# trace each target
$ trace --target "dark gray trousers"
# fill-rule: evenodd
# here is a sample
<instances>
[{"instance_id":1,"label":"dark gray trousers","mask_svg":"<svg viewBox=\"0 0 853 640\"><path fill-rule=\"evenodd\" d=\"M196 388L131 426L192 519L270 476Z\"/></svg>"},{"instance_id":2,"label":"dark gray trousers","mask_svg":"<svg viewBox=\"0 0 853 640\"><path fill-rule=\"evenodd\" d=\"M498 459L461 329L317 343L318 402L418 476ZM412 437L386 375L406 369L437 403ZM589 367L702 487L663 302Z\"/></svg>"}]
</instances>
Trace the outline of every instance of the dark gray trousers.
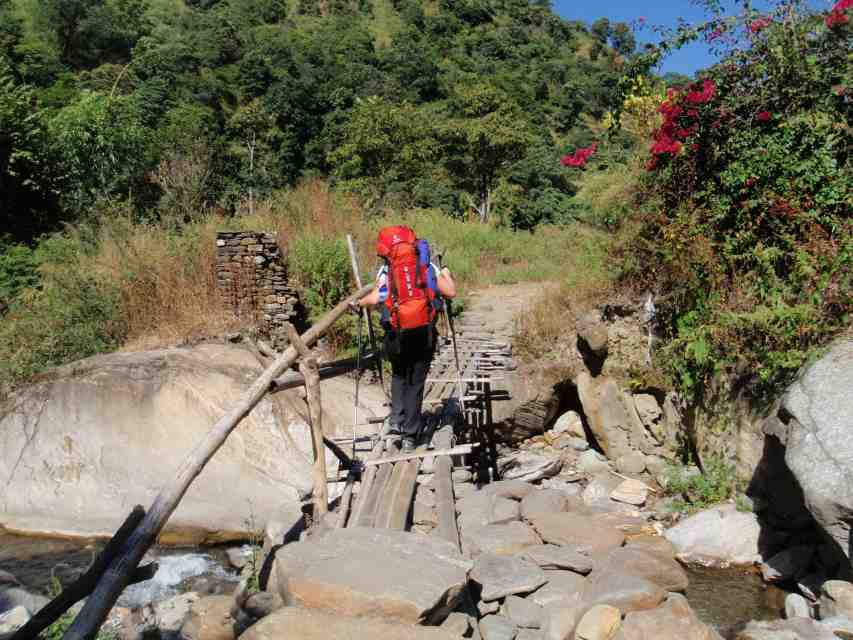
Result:
<instances>
[{"instance_id":1,"label":"dark gray trousers","mask_svg":"<svg viewBox=\"0 0 853 640\"><path fill-rule=\"evenodd\" d=\"M385 348L392 366L391 397L392 395L391 425L407 437L418 438L422 424L422 406L425 386L435 348L434 328L431 326L416 330L407 331L398 337L394 332L386 332Z\"/></svg>"}]
</instances>

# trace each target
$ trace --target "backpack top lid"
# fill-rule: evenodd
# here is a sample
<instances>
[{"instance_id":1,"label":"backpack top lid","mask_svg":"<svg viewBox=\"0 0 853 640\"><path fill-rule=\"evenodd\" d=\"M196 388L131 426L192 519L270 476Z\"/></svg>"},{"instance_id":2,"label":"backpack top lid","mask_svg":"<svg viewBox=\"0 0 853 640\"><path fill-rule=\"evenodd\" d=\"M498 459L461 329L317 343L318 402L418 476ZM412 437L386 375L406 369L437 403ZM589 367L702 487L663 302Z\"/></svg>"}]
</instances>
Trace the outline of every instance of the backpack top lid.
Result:
<instances>
[{"instance_id":1,"label":"backpack top lid","mask_svg":"<svg viewBox=\"0 0 853 640\"><path fill-rule=\"evenodd\" d=\"M410 227L403 225L385 227L379 231L376 250L378 256L385 258L389 258L393 248L397 245L403 243L414 244L417 240L416 234Z\"/></svg>"}]
</instances>

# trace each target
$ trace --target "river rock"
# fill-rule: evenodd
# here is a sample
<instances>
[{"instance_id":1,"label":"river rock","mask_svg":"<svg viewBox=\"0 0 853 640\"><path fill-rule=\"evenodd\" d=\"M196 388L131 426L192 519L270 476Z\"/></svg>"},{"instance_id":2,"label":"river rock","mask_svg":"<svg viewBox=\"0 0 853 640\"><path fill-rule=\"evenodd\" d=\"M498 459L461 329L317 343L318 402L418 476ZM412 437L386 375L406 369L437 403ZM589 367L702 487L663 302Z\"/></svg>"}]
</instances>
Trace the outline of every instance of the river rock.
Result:
<instances>
[{"instance_id":1,"label":"river rock","mask_svg":"<svg viewBox=\"0 0 853 640\"><path fill-rule=\"evenodd\" d=\"M451 612L442 624L440 625L442 629L454 634L458 637L466 636L470 631L472 627L470 617L464 613L460 612Z\"/></svg>"},{"instance_id":2,"label":"river rock","mask_svg":"<svg viewBox=\"0 0 853 640\"><path fill-rule=\"evenodd\" d=\"M500 460L499 465L502 477L507 480L517 480L527 482L533 482L558 475L564 462L561 458L521 451Z\"/></svg>"},{"instance_id":3,"label":"river rock","mask_svg":"<svg viewBox=\"0 0 853 640\"><path fill-rule=\"evenodd\" d=\"M192 605L188 616L181 628L180 634L181 640L233 640L235 636L235 620L232 615L231 610L235 604L232 596L208 596L200 599Z\"/></svg>"},{"instance_id":4,"label":"river rock","mask_svg":"<svg viewBox=\"0 0 853 640\"><path fill-rule=\"evenodd\" d=\"M592 449L585 451L578 457L577 466L578 471L587 474L595 474L601 472L605 472L610 468L606 458L598 452Z\"/></svg>"},{"instance_id":5,"label":"river rock","mask_svg":"<svg viewBox=\"0 0 853 640\"><path fill-rule=\"evenodd\" d=\"M156 602L150 606L150 613L143 613L143 628L154 628L163 639L177 638L184 623L187 619L194 603L200 599L199 593L189 592L172 597L163 601Z\"/></svg>"},{"instance_id":6,"label":"river rock","mask_svg":"<svg viewBox=\"0 0 853 640\"><path fill-rule=\"evenodd\" d=\"M24 607L32 616L49 603L49 599L39 594L34 594L19 586L4 586L0 585L0 612L10 610L19 606Z\"/></svg>"},{"instance_id":7,"label":"river rock","mask_svg":"<svg viewBox=\"0 0 853 640\"><path fill-rule=\"evenodd\" d=\"M576 322L576 328L578 340L583 344L586 349L598 359L602 359L607 355L608 345L608 327L598 310L593 310L582 315Z\"/></svg>"},{"instance_id":8,"label":"river rock","mask_svg":"<svg viewBox=\"0 0 853 640\"><path fill-rule=\"evenodd\" d=\"M644 426L654 434L656 430L655 428L661 419L663 412L656 398L650 394L635 394L633 397L635 408L640 419Z\"/></svg>"},{"instance_id":9,"label":"river rock","mask_svg":"<svg viewBox=\"0 0 853 640\"><path fill-rule=\"evenodd\" d=\"M584 575L592 571L593 563L589 556L581 553L571 548L549 544L526 547L519 555L544 569L557 570L567 570Z\"/></svg>"},{"instance_id":10,"label":"river rock","mask_svg":"<svg viewBox=\"0 0 853 640\"><path fill-rule=\"evenodd\" d=\"M640 506L644 505L648 497L649 487L639 480L629 479L621 482L610 494L610 499L619 502L636 506Z\"/></svg>"},{"instance_id":11,"label":"river rock","mask_svg":"<svg viewBox=\"0 0 853 640\"><path fill-rule=\"evenodd\" d=\"M762 578L769 583L783 581L802 577L810 565L814 552L814 547L806 545L801 545L786 549L776 554L761 564Z\"/></svg>"},{"instance_id":12,"label":"river rock","mask_svg":"<svg viewBox=\"0 0 853 640\"><path fill-rule=\"evenodd\" d=\"M19 580L12 574L4 570L0 570L0 589L9 587L14 586L21 586Z\"/></svg>"},{"instance_id":13,"label":"river rock","mask_svg":"<svg viewBox=\"0 0 853 640\"><path fill-rule=\"evenodd\" d=\"M252 557L252 551L251 547L233 547L226 550L226 554L229 564L234 568L238 570L244 568Z\"/></svg>"},{"instance_id":14,"label":"river rock","mask_svg":"<svg viewBox=\"0 0 853 640\"><path fill-rule=\"evenodd\" d=\"M479 630L482 640L514 640L518 630L516 626L506 617L499 615L490 615L483 618L479 621Z\"/></svg>"},{"instance_id":15,"label":"river rock","mask_svg":"<svg viewBox=\"0 0 853 640\"><path fill-rule=\"evenodd\" d=\"M574 451L583 452L590 449L588 442L585 439L571 436L564 436L555 441L555 448L562 450L565 449L570 449Z\"/></svg>"},{"instance_id":16,"label":"river rock","mask_svg":"<svg viewBox=\"0 0 853 640\"><path fill-rule=\"evenodd\" d=\"M490 494L498 497L509 498L515 500L521 500L530 493L537 490L535 486L527 482L520 480L513 480L505 479L485 485L480 491L486 494Z\"/></svg>"},{"instance_id":17,"label":"river rock","mask_svg":"<svg viewBox=\"0 0 853 640\"><path fill-rule=\"evenodd\" d=\"M850 390L850 382L853 378L853 337L836 340L824 355L804 369L782 398L779 419L783 432L779 434L785 446L784 459L800 486L807 506L817 523L830 535L837 545L838 552L850 557L850 529L853 522L853 480L849 471L853 466L853 440L850 436L850 426L853 422L853 394Z\"/></svg>"},{"instance_id":18,"label":"river rock","mask_svg":"<svg viewBox=\"0 0 853 640\"><path fill-rule=\"evenodd\" d=\"M608 605L596 605L584 614L577 625L574 636L575 640L613 640L621 625L621 613L619 609Z\"/></svg>"},{"instance_id":19,"label":"river rock","mask_svg":"<svg viewBox=\"0 0 853 640\"><path fill-rule=\"evenodd\" d=\"M636 576L627 574L599 572L595 571L587 582L581 601L587 606L593 606L603 604L614 606L624 613L652 609L656 607L666 599L667 592L652 582Z\"/></svg>"},{"instance_id":20,"label":"river rock","mask_svg":"<svg viewBox=\"0 0 853 640\"><path fill-rule=\"evenodd\" d=\"M615 460L637 449L641 449L647 437L644 429L637 416L629 393L623 393L616 381L606 376L593 377L587 372L583 370L576 379L579 396L591 430L597 443L608 458ZM630 413L625 405L630 402Z\"/></svg>"},{"instance_id":21,"label":"river rock","mask_svg":"<svg viewBox=\"0 0 853 640\"><path fill-rule=\"evenodd\" d=\"M543 636L540 630L536 629L532 629L520 628L514 640L542 640Z\"/></svg>"},{"instance_id":22,"label":"river rock","mask_svg":"<svg viewBox=\"0 0 853 640\"><path fill-rule=\"evenodd\" d=\"M569 513L554 513L536 516L532 521L532 525L545 542L558 545L567 546L581 553L592 554L622 546L625 540L624 533L615 528L611 527L592 517Z\"/></svg>"},{"instance_id":23,"label":"river rock","mask_svg":"<svg viewBox=\"0 0 853 640\"><path fill-rule=\"evenodd\" d=\"M583 502L589 506L606 508L610 508L610 494L621 484L622 479L610 473L603 472L595 474L587 485L582 494Z\"/></svg>"},{"instance_id":24,"label":"river rock","mask_svg":"<svg viewBox=\"0 0 853 640\"><path fill-rule=\"evenodd\" d=\"M521 502L521 516L526 520L530 520L535 516L539 514L568 511L569 503L569 498L567 494L558 490L552 489L543 489L529 493Z\"/></svg>"},{"instance_id":25,"label":"river rock","mask_svg":"<svg viewBox=\"0 0 853 640\"><path fill-rule=\"evenodd\" d=\"M113 535L127 514L131 504L148 504L220 418L232 409L262 370L249 349L234 344L204 344L188 347L99 355L51 370L36 381L12 391L0 406L0 476L4 483L4 499L0 504L0 524L11 531L82 537ZM302 499L310 494L312 483L310 428L300 415L305 409L297 389L265 397L239 425L183 497L160 538L164 542L214 542L246 538L250 529L261 530L269 514L288 512L295 520L301 516ZM334 437L345 424L351 434L353 384L342 378L324 382L324 426L327 436ZM383 393L362 386L360 401L381 412Z\"/></svg>"},{"instance_id":26,"label":"river rock","mask_svg":"<svg viewBox=\"0 0 853 640\"><path fill-rule=\"evenodd\" d=\"M460 555L453 544L435 537L400 531L364 528L334 529L308 541L286 545L277 552L275 566L278 588L286 604L299 604L305 607L328 609L344 615L378 615L409 623L439 624L460 600L471 564Z\"/></svg>"},{"instance_id":27,"label":"river rock","mask_svg":"<svg viewBox=\"0 0 853 640\"><path fill-rule=\"evenodd\" d=\"M503 609L502 613L514 623L518 628L523 628L540 629L542 622L543 608L531 600L512 595L507 597L503 605Z\"/></svg>"},{"instance_id":28,"label":"river rock","mask_svg":"<svg viewBox=\"0 0 853 640\"><path fill-rule=\"evenodd\" d=\"M279 593L266 591L262 591L253 594L248 597L243 607L246 613L251 617L255 619L260 619L265 617L284 606L284 602Z\"/></svg>"},{"instance_id":29,"label":"river rock","mask_svg":"<svg viewBox=\"0 0 853 640\"><path fill-rule=\"evenodd\" d=\"M680 564L671 557L656 553L645 549L632 547L625 547L612 550L605 554L594 558L594 573L622 574L629 575L644 579L666 591L673 592L685 592L689 584L689 579L687 574Z\"/></svg>"},{"instance_id":30,"label":"river rock","mask_svg":"<svg viewBox=\"0 0 853 640\"><path fill-rule=\"evenodd\" d=\"M838 640L839 636L836 636L831 628L811 619L800 617L787 620L752 621L735 636L735 640Z\"/></svg>"},{"instance_id":31,"label":"river rock","mask_svg":"<svg viewBox=\"0 0 853 640\"><path fill-rule=\"evenodd\" d=\"M811 610L808 601L802 595L795 593L789 593L785 599L785 617L788 619L798 617L811 617Z\"/></svg>"},{"instance_id":32,"label":"river rock","mask_svg":"<svg viewBox=\"0 0 853 640\"><path fill-rule=\"evenodd\" d=\"M665 532L666 537L676 548L681 562L701 564L705 566L720 567L735 565L751 565L761 561L759 550L760 527L756 514L738 511L734 505L726 504L702 511L682 521Z\"/></svg>"},{"instance_id":33,"label":"river rock","mask_svg":"<svg viewBox=\"0 0 853 640\"><path fill-rule=\"evenodd\" d=\"M457 521L460 530L475 528L495 524L505 524L520 519L520 507L518 501L479 491L471 494L457 501L456 509L459 514Z\"/></svg>"},{"instance_id":34,"label":"river rock","mask_svg":"<svg viewBox=\"0 0 853 640\"><path fill-rule=\"evenodd\" d=\"M520 557L500 556L489 554L482 554L475 559L470 579L481 587L480 599L486 601L499 600L509 595L532 592L547 582L547 577L544 571L534 564Z\"/></svg>"},{"instance_id":35,"label":"river rock","mask_svg":"<svg viewBox=\"0 0 853 640\"><path fill-rule=\"evenodd\" d=\"M820 618L831 618L837 616L845 616L853 618L853 585L849 582L838 580L829 580L823 584L819 601L820 613Z\"/></svg>"},{"instance_id":36,"label":"river rock","mask_svg":"<svg viewBox=\"0 0 853 640\"><path fill-rule=\"evenodd\" d=\"M565 435L582 439L585 441L586 437L581 416L576 411L567 411L558 418L551 430L552 434L555 436Z\"/></svg>"},{"instance_id":37,"label":"river rock","mask_svg":"<svg viewBox=\"0 0 853 640\"><path fill-rule=\"evenodd\" d=\"M626 547L633 548L638 548L670 558L674 558L677 553L676 547L668 540L664 536L653 534L645 534L629 537L626 543Z\"/></svg>"},{"instance_id":38,"label":"river rock","mask_svg":"<svg viewBox=\"0 0 853 640\"><path fill-rule=\"evenodd\" d=\"M586 586L586 579L581 575L568 571L545 571L547 583L527 597L538 605L546 608L556 606L568 606L579 601Z\"/></svg>"},{"instance_id":39,"label":"river rock","mask_svg":"<svg viewBox=\"0 0 853 640\"><path fill-rule=\"evenodd\" d=\"M579 601L546 608L543 618L542 635L543 640L569 640L573 638L573 633L577 625L581 613L582 613Z\"/></svg>"},{"instance_id":40,"label":"river rock","mask_svg":"<svg viewBox=\"0 0 853 640\"><path fill-rule=\"evenodd\" d=\"M619 457L616 461L616 467L619 472L625 474L639 474L646 470L645 454L639 451L635 451Z\"/></svg>"},{"instance_id":41,"label":"river rock","mask_svg":"<svg viewBox=\"0 0 853 640\"><path fill-rule=\"evenodd\" d=\"M296 639L303 640L356 639L409 640L459 640L459 636L450 631L440 628L397 623L391 621L368 617L348 617L333 613L299 607L284 607L250 627L244 634L240 636L241 640L281 640Z\"/></svg>"},{"instance_id":42,"label":"river rock","mask_svg":"<svg viewBox=\"0 0 853 640\"><path fill-rule=\"evenodd\" d=\"M511 522L503 525L489 525L463 530L462 535L462 544L472 558L484 553L511 556L530 546L542 544L542 540L530 526L521 522Z\"/></svg>"},{"instance_id":43,"label":"river rock","mask_svg":"<svg viewBox=\"0 0 853 640\"><path fill-rule=\"evenodd\" d=\"M11 635L30 620L30 615L25 607L19 605L0 613L0 637L4 637L8 634Z\"/></svg>"},{"instance_id":44,"label":"river rock","mask_svg":"<svg viewBox=\"0 0 853 640\"><path fill-rule=\"evenodd\" d=\"M647 640L651 639L660 640L722 640L718 633L700 621L684 596L677 594L670 594L665 603L656 609L628 613L625 617L620 631L622 640Z\"/></svg>"}]
</instances>

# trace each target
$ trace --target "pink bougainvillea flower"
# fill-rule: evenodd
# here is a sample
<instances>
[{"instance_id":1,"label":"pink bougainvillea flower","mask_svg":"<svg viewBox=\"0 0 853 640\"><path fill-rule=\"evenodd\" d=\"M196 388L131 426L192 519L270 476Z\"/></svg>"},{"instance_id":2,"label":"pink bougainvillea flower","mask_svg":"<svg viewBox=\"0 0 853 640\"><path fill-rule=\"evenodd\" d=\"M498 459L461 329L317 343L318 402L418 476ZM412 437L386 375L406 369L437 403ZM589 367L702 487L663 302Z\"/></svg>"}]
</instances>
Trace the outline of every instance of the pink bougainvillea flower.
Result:
<instances>
[{"instance_id":1,"label":"pink bougainvillea flower","mask_svg":"<svg viewBox=\"0 0 853 640\"><path fill-rule=\"evenodd\" d=\"M840 12L845 11L848 9L853 8L853 0L839 0L833 7L832 11L836 11Z\"/></svg>"},{"instance_id":2,"label":"pink bougainvillea flower","mask_svg":"<svg viewBox=\"0 0 853 640\"><path fill-rule=\"evenodd\" d=\"M583 168L586 164L589 158L594 154L597 149L597 143L593 143L590 147L576 149L574 153L562 157L560 161L563 166L579 168Z\"/></svg>"},{"instance_id":3,"label":"pink bougainvillea flower","mask_svg":"<svg viewBox=\"0 0 853 640\"><path fill-rule=\"evenodd\" d=\"M674 140L668 136L662 134L656 141L654 145L652 146L651 151L653 155L671 154L674 155L680 151L681 147L681 142Z\"/></svg>"},{"instance_id":4,"label":"pink bougainvillea flower","mask_svg":"<svg viewBox=\"0 0 853 640\"><path fill-rule=\"evenodd\" d=\"M849 22L849 16L847 16L845 12L834 10L827 15L825 22L827 27L831 29L840 26Z\"/></svg>"},{"instance_id":5,"label":"pink bougainvillea flower","mask_svg":"<svg viewBox=\"0 0 853 640\"><path fill-rule=\"evenodd\" d=\"M760 112L756 115L756 119L761 122L768 122L771 118L772 116L770 112L765 110Z\"/></svg>"},{"instance_id":6,"label":"pink bougainvillea flower","mask_svg":"<svg viewBox=\"0 0 853 640\"><path fill-rule=\"evenodd\" d=\"M772 18L766 17L761 17L754 20L749 24L749 30L753 33L758 33L766 28L772 24Z\"/></svg>"}]
</instances>

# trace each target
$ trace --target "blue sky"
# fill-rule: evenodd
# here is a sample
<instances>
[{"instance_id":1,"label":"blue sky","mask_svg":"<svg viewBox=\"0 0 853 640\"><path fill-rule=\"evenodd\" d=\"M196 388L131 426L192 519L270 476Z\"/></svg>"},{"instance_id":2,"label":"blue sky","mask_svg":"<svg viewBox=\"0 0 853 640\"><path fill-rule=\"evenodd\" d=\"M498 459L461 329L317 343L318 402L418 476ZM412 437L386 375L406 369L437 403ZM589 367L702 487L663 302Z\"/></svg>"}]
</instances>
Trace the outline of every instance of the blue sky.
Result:
<instances>
[{"instance_id":1,"label":"blue sky","mask_svg":"<svg viewBox=\"0 0 853 640\"><path fill-rule=\"evenodd\" d=\"M631 23L641 16L645 18L648 24L672 26L676 25L679 17L686 19L690 22L701 21L705 16L703 10L689 0L657 0L653 2L643 3L632 0L553 0L553 7L556 13L569 20L582 20L588 24L601 17L606 17L612 22L622 21ZM716 60L703 43L695 43L674 53L663 62L662 72L674 71L691 75L697 70L708 66ZM639 42L654 41L656 35L647 29L637 34ZM823 8L830 6L829 0L810 0L809 4L814 7ZM758 10L769 3L757 1L752 3Z\"/></svg>"}]
</instances>

